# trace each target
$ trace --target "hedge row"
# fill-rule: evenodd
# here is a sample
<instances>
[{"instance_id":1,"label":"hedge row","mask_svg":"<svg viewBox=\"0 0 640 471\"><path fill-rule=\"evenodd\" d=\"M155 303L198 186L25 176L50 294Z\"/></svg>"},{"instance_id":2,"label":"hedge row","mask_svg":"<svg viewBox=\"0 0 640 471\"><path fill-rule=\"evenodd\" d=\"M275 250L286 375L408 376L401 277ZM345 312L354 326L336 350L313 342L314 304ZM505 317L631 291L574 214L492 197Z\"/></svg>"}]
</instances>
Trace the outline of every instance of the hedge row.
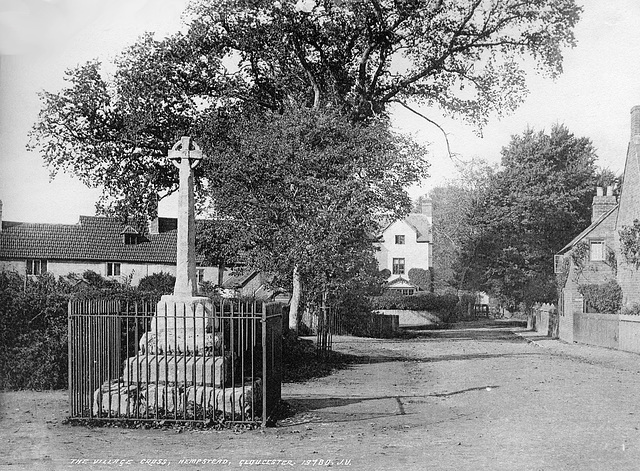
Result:
<instances>
[{"instance_id":1,"label":"hedge row","mask_svg":"<svg viewBox=\"0 0 640 471\"><path fill-rule=\"evenodd\" d=\"M452 294L439 295L431 292L426 292L407 296L395 295L385 295L371 298L372 309L377 310L410 310L440 312L451 312L455 310L459 300L457 296Z\"/></svg>"},{"instance_id":2,"label":"hedge row","mask_svg":"<svg viewBox=\"0 0 640 471\"><path fill-rule=\"evenodd\" d=\"M92 299L107 298L134 301L152 298L162 293L158 291L145 291L123 284L107 280L92 272L88 272L79 277L55 278L48 274L26 280L14 272L0 272L0 390L13 389L61 389L67 387L68 366L67 329L67 312L69 299ZM157 281L166 282L166 277L156 277L146 281L148 289L157 287Z\"/></svg>"}]
</instances>

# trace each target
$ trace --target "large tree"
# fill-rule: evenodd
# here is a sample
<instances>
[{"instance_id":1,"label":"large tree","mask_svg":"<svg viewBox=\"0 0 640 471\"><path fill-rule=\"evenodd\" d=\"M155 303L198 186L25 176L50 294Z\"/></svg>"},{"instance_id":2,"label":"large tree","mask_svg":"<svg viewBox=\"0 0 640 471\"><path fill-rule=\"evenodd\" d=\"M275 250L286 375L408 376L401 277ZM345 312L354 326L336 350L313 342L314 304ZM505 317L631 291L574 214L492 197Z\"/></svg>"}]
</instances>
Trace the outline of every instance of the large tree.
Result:
<instances>
[{"instance_id":1,"label":"large tree","mask_svg":"<svg viewBox=\"0 0 640 471\"><path fill-rule=\"evenodd\" d=\"M386 0L336 1L253 0L249 3L229 0L193 0L188 31L158 41L148 34L121 54L109 79L104 78L98 62L90 62L67 73L68 87L57 93L43 93L43 108L32 132L31 147L40 151L52 172L67 171L91 186L104 188L99 211L131 215L156 215L158 200L177 190L176 170L164 158L171 145L183 135L203 138L204 123L223 140L226 129L214 116L241 115L248 109L281 113L301 107L334 111L358 123L374 122L386 113L391 102L417 102L433 106L482 126L492 113L502 114L514 109L527 94L522 60L532 59L539 70L554 78L562 71L562 48L574 46L573 29L581 12L573 0L537 0L529 2L514 0L421 0L405 2ZM202 168L196 174L201 203L206 200L209 188Z\"/></svg>"},{"instance_id":2,"label":"large tree","mask_svg":"<svg viewBox=\"0 0 640 471\"><path fill-rule=\"evenodd\" d=\"M553 255L590 224L591 204L597 182L602 180L602 171L595 166L596 154L589 138L575 136L563 125L554 125L550 133L528 129L521 135L513 136L509 145L502 149L502 169L492 177L484 195L474 205L471 222L477 229L475 236L468 242L463 255L464 262L474 272L467 282L497 294L511 309L523 302L528 305L538 301L553 301L556 294L553 271Z\"/></svg>"},{"instance_id":3,"label":"large tree","mask_svg":"<svg viewBox=\"0 0 640 471\"><path fill-rule=\"evenodd\" d=\"M217 113L210 123L204 123L201 133L203 146L209 151L209 158L204 164L204 175L208 181L210 194L221 217L232 219L246 231L250 244L245 253L245 262L279 276L275 281L291 286L294 276L306 286L308 295L317 295L323 291L337 292L340 286L359 280L365 282L376 273L372 238L379 230L379 221L383 218L397 218L409 210L411 202L405 189L425 175L427 167L424 149L390 130L385 120L364 123L352 123L337 112L299 108L280 113L252 111L222 119ZM297 317L291 316L290 327L296 328Z\"/></svg>"},{"instance_id":4,"label":"large tree","mask_svg":"<svg viewBox=\"0 0 640 471\"><path fill-rule=\"evenodd\" d=\"M433 203L433 233L434 285L437 290L445 290L449 289L458 290L466 286L472 285L469 278L473 273L462 258L463 251L471 249L480 228L474 224L475 209L483 198L488 194L487 189L492 177L497 171L497 166L488 164L485 160L473 159L466 162L459 162L457 166L458 176L434 188L428 193Z\"/></svg>"}]
</instances>

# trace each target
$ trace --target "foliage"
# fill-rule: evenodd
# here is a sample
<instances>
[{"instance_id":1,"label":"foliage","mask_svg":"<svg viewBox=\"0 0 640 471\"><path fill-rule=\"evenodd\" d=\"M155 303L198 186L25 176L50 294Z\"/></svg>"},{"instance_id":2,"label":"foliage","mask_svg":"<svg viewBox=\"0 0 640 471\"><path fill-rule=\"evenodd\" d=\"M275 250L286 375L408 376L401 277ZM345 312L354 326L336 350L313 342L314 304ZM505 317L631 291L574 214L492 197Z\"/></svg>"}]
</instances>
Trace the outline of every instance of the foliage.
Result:
<instances>
[{"instance_id":1,"label":"foliage","mask_svg":"<svg viewBox=\"0 0 640 471\"><path fill-rule=\"evenodd\" d=\"M400 217L409 210L411 202L404 188L426 175L427 164L423 158L424 149L391 132L383 120L365 124L352 124L337 113L302 109L290 109L282 114L252 112L241 117L212 117L212 124L202 130L202 144L209 155L203 173L209 180L216 213L222 218L233 220L246 240L242 260L249 266L276 275L273 283L278 286L291 286L294 267L305 288L306 299L314 301L325 292L338 299L346 291L374 289L381 281L374 257L374 248L370 234L377 233L380 216ZM224 125L226 132L218 131Z\"/></svg>"},{"instance_id":2,"label":"foliage","mask_svg":"<svg viewBox=\"0 0 640 471\"><path fill-rule=\"evenodd\" d=\"M67 371L67 295L70 288L63 282L58 282L50 275L43 275L34 280L24 280L15 273L0 272L1 337L0 352L2 359L0 366L0 389L49 389L66 387Z\"/></svg>"},{"instance_id":3,"label":"foliage","mask_svg":"<svg viewBox=\"0 0 640 471\"><path fill-rule=\"evenodd\" d=\"M640 315L640 303L634 303L623 306L620 313L623 315Z\"/></svg>"},{"instance_id":4,"label":"foliage","mask_svg":"<svg viewBox=\"0 0 640 471\"><path fill-rule=\"evenodd\" d=\"M475 203L471 223L479 230L465 246L461 259L474 274L468 281L474 283L468 287L494 293L509 310L515 310L521 302L530 307L536 302L553 302L557 296L553 265L554 255L590 223L591 204L598 172L595 166L595 152L589 139L575 137L565 126L555 125L548 134L529 129L519 136L513 136L509 145L502 150L502 170L492 177L485 195Z\"/></svg>"},{"instance_id":5,"label":"foliage","mask_svg":"<svg viewBox=\"0 0 640 471\"><path fill-rule=\"evenodd\" d=\"M398 215L407 210L405 187L416 181L426 167L416 168L416 149L390 132L386 117L390 103L410 100L441 109L482 126L492 112L499 115L517 108L526 93L522 59L529 57L543 73L555 78L562 70L562 49L574 45L573 29L582 10L571 0L433 2L429 0L341 2L325 0L303 2L258 0L249 3L232 0L194 0L187 30L159 41L147 34L117 57L113 75L106 80L96 60L66 72L67 86L57 93L43 92L42 109L30 135L30 149L39 150L52 174L63 171L78 177L87 185L104 189L99 210L131 219L156 215L158 201L177 190L177 171L165 157L172 144L185 134L195 137L213 159L195 170L199 206L213 202L213 214L223 213L251 236L247 246L263 249L264 256L251 259L257 267L270 266L280 275L287 266L295 300L301 285L315 293L333 280L358 278L364 269L352 263L358 254L368 266L371 256L363 238L380 206L375 200L388 200L384 208ZM227 249L216 242L210 258L224 259ZM300 108L314 109L316 115L300 112ZM321 263L312 273L312 261Z\"/></svg>"},{"instance_id":6,"label":"foliage","mask_svg":"<svg viewBox=\"0 0 640 471\"><path fill-rule=\"evenodd\" d=\"M589 259L590 246L588 241L581 241L573 247L570 253L570 257L574 267L575 275L575 281L577 281L584 270Z\"/></svg>"},{"instance_id":7,"label":"foliage","mask_svg":"<svg viewBox=\"0 0 640 471\"><path fill-rule=\"evenodd\" d=\"M196 0L191 9L193 21L187 37L204 48L228 51L238 62L238 73L231 78L242 83L238 93L239 98L265 103L275 109L284 101L338 108L353 116L368 116L379 113L393 100L423 101L483 125L489 112L501 114L515 108L526 93L522 59L531 56L542 72L554 77L562 72L562 48L574 46L575 42L572 30L578 20L581 9L571 0L540 0L534 3L509 0L501 2L483 1L450 2L421 0L416 2L322 0L305 2L258 0L251 3L223 0Z\"/></svg>"},{"instance_id":8,"label":"foliage","mask_svg":"<svg viewBox=\"0 0 640 471\"><path fill-rule=\"evenodd\" d=\"M413 310L439 312L453 311L458 301L458 297L450 294L442 295L427 292L413 295L404 296L398 295L386 295L371 298L372 308L375 310L391 310L395 309L402 310Z\"/></svg>"},{"instance_id":9,"label":"foliage","mask_svg":"<svg viewBox=\"0 0 640 471\"><path fill-rule=\"evenodd\" d=\"M112 280L108 280L93 272L83 273L83 283L77 283L81 277L72 274L56 279L50 274L41 275L35 278L29 277L26 280L13 272L0 272L0 356L3 360L0 364L0 389L58 389L67 387L68 362L67 364L67 308L69 300L78 299L119 299L125 301L137 301L148 299L149 293Z\"/></svg>"},{"instance_id":10,"label":"foliage","mask_svg":"<svg viewBox=\"0 0 640 471\"><path fill-rule=\"evenodd\" d=\"M411 268L408 272L408 277L410 282L418 287L422 290L427 291L432 291L432 280L431 271L420 268Z\"/></svg>"},{"instance_id":11,"label":"foliage","mask_svg":"<svg viewBox=\"0 0 640 471\"><path fill-rule=\"evenodd\" d=\"M636 270L640 267L640 220L635 219L632 226L623 226L619 232L620 244L620 250L627 264L634 266Z\"/></svg>"},{"instance_id":12,"label":"foliage","mask_svg":"<svg viewBox=\"0 0 640 471\"><path fill-rule=\"evenodd\" d=\"M565 286L569 275L570 263L569 257L563 256L562 259L561 264L557 273L556 274L556 284L558 290L562 290Z\"/></svg>"},{"instance_id":13,"label":"foliage","mask_svg":"<svg viewBox=\"0 0 640 471\"><path fill-rule=\"evenodd\" d=\"M159 295L170 294L172 293L175 286L176 277L175 276L165 272L158 273L155 273L142 278L138 285L138 290L145 292L151 292Z\"/></svg>"},{"instance_id":14,"label":"foliage","mask_svg":"<svg viewBox=\"0 0 640 471\"><path fill-rule=\"evenodd\" d=\"M603 284L594 284L580 285L578 288L579 292L584 296L587 312L602 313L618 313L621 307L623 294L621 288L615 279Z\"/></svg>"},{"instance_id":15,"label":"foliage","mask_svg":"<svg viewBox=\"0 0 640 471\"><path fill-rule=\"evenodd\" d=\"M433 202L433 252L434 266L433 271L435 288L439 293L451 289L456 291L466 284L473 284L468 278L473 275L461 257L463 249L472 250L479 229L475 224L475 209L481 199L488 193L487 188L491 178L497 172L497 167L489 165L485 160L473 159L467 163L459 163L457 167L459 177L431 190L429 195Z\"/></svg>"}]
</instances>

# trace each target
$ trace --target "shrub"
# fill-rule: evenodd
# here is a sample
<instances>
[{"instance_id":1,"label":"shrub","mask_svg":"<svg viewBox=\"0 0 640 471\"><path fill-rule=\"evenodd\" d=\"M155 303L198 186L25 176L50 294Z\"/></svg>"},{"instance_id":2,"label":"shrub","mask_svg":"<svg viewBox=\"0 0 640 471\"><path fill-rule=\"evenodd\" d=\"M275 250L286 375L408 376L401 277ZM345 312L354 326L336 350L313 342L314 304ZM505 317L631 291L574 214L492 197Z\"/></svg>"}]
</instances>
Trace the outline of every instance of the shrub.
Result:
<instances>
[{"instance_id":1,"label":"shrub","mask_svg":"<svg viewBox=\"0 0 640 471\"><path fill-rule=\"evenodd\" d=\"M145 277L140 280L138 287L139 291L150 292L161 295L170 294L172 293L175 286L176 277L168 273L160 272Z\"/></svg>"},{"instance_id":2,"label":"shrub","mask_svg":"<svg viewBox=\"0 0 640 471\"><path fill-rule=\"evenodd\" d=\"M432 284L432 280L431 271L420 268L411 268L408 272L408 277L410 282L418 287L422 290L427 291L431 291Z\"/></svg>"},{"instance_id":3,"label":"shrub","mask_svg":"<svg viewBox=\"0 0 640 471\"><path fill-rule=\"evenodd\" d=\"M598 313L616 313L620 311L622 300L622 290L617 281L613 280L603 284L591 284L578 286L579 292L584 296L587 312Z\"/></svg>"}]
</instances>

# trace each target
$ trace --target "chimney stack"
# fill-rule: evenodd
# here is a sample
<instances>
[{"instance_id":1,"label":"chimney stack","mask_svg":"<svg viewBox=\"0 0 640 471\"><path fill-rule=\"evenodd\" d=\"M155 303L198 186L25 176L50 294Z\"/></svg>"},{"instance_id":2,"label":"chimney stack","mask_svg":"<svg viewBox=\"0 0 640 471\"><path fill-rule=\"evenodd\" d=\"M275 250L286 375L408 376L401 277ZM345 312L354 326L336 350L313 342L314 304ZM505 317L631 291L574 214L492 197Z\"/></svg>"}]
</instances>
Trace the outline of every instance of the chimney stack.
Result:
<instances>
[{"instance_id":1,"label":"chimney stack","mask_svg":"<svg viewBox=\"0 0 640 471\"><path fill-rule=\"evenodd\" d=\"M637 105L631 108L631 141L635 141L636 139L640 141L640 105Z\"/></svg>"},{"instance_id":2,"label":"chimney stack","mask_svg":"<svg viewBox=\"0 0 640 471\"><path fill-rule=\"evenodd\" d=\"M613 193L613 186L608 186L605 194L602 187L597 187L596 192L596 196L594 196L592 206L592 216L591 221L592 223L599 219L601 216L616 206L617 202L617 198Z\"/></svg>"}]
</instances>

